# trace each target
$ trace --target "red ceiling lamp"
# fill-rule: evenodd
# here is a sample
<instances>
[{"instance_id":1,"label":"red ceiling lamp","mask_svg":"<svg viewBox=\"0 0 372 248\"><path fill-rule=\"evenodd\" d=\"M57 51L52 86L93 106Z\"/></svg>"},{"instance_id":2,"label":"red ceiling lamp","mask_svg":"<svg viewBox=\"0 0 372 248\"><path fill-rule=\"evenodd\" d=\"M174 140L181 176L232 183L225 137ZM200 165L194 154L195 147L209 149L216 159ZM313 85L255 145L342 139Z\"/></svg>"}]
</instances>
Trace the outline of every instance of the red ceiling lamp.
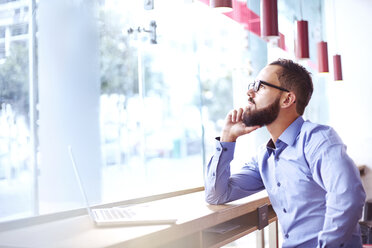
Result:
<instances>
[{"instance_id":1,"label":"red ceiling lamp","mask_svg":"<svg viewBox=\"0 0 372 248\"><path fill-rule=\"evenodd\" d=\"M300 4L301 20L297 21L296 20L297 28L297 36L296 53L296 57L299 59L307 59L310 57L309 54L309 46L308 27L308 22L302 19L302 0L300 0Z\"/></svg>"},{"instance_id":2,"label":"red ceiling lamp","mask_svg":"<svg viewBox=\"0 0 372 248\"><path fill-rule=\"evenodd\" d=\"M282 50L286 50L285 37L285 35L281 33L279 33L278 47L282 49Z\"/></svg>"},{"instance_id":3,"label":"red ceiling lamp","mask_svg":"<svg viewBox=\"0 0 372 248\"><path fill-rule=\"evenodd\" d=\"M329 72L328 55L328 49L327 42L322 41L317 43L317 47L318 63L318 71L321 73L327 73Z\"/></svg>"},{"instance_id":4,"label":"red ceiling lamp","mask_svg":"<svg viewBox=\"0 0 372 248\"><path fill-rule=\"evenodd\" d=\"M317 47L318 63L318 71L321 73L327 73L329 72L328 55L328 47L327 42L322 41L317 43Z\"/></svg>"},{"instance_id":5,"label":"red ceiling lamp","mask_svg":"<svg viewBox=\"0 0 372 248\"><path fill-rule=\"evenodd\" d=\"M343 80L342 71L341 59L341 55L340 55L336 53L333 57L334 76L334 80L337 81L341 81ZM335 5L335 1L333 1L333 6L334 24L334 34L335 42L334 40L336 51L338 50L337 45L336 25L336 14Z\"/></svg>"},{"instance_id":6,"label":"red ceiling lamp","mask_svg":"<svg viewBox=\"0 0 372 248\"><path fill-rule=\"evenodd\" d=\"M317 43L317 47L318 65L318 69L319 73L327 73L329 72L328 55L328 48L327 41L326 43L323 39L323 33L321 30L321 41ZM323 17L322 6L322 0L320 3L321 27L323 24L323 20L322 15Z\"/></svg>"},{"instance_id":7,"label":"red ceiling lamp","mask_svg":"<svg viewBox=\"0 0 372 248\"><path fill-rule=\"evenodd\" d=\"M342 81L343 79L342 73L341 56L337 54L333 56L334 75L334 80L337 81Z\"/></svg>"},{"instance_id":8,"label":"red ceiling lamp","mask_svg":"<svg viewBox=\"0 0 372 248\"><path fill-rule=\"evenodd\" d=\"M220 12L224 13L225 12L229 12L233 10L233 5L232 0L210 0L210 7L215 9L219 11Z\"/></svg>"},{"instance_id":9,"label":"red ceiling lamp","mask_svg":"<svg viewBox=\"0 0 372 248\"><path fill-rule=\"evenodd\" d=\"M278 15L277 4L277 0L261 0L261 18L260 16L261 22L261 37L268 38L279 38L278 23Z\"/></svg>"},{"instance_id":10,"label":"red ceiling lamp","mask_svg":"<svg viewBox=\"0 0 372 248\"><path fill-rule=\"evenodd\" d=\"M304 20L299 20L301 21L297 21L297 47L296 45L297 53L297 58L302 59L308 59L309 57L309 47L308 28L308 22Z\"/></svg>"}]
</instances>

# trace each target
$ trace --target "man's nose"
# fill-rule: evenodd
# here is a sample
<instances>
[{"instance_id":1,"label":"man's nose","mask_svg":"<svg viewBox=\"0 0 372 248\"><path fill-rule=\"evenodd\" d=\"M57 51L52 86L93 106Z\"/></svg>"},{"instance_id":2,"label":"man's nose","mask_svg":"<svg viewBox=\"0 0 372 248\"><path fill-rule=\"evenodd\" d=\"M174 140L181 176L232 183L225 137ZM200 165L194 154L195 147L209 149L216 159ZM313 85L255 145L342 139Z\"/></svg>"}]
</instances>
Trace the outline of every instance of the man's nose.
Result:
<instances>
[{"instance_id":1,"label":"man's nose","mask_svg":"<svg viewBox=\"0 0 372 248\"><path fill-rule=\"evenodd\" d=\"M254 89L248 89L247 93L247 97L248 96L253 98L255 92Z\"/></svg>"}]
</instances>

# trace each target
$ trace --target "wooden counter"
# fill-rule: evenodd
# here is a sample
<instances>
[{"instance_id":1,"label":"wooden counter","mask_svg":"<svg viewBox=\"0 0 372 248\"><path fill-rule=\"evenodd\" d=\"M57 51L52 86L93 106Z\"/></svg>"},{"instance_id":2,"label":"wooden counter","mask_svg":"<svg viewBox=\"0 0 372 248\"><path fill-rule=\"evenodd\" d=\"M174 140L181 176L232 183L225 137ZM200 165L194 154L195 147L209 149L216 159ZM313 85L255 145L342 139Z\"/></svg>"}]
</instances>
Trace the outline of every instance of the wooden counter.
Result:
<instances>
[{"instance_id":1,"label":"wooden counter","mask_svg":"<svg viewBox=\"0 0 372 248\"><path fill-rule=\"evenodd\" d=\"M178 222L173 225L163 225L120 227L95 227L82 208L79 215L75 216L66 214L63 218L54 218L51 214L46 221L44 216L34 217L29 219L0 224L0 247L119 247L161 247L166 248L175 247L179 248L186 247L220 247L256 230L258 219L257 208L265 204L270 204L266 191L261 192L237 201L222 205L208 205L204 199L204 191L192 193L149 202L145 203L154 208L154 212L159 211L165 211L171 216L177 216ZM221 225L236 227L232 230L224 233L211 232L209 228ZM269 205L269 223L276 221L276 215Z\"/></svg>"}]
</instances>

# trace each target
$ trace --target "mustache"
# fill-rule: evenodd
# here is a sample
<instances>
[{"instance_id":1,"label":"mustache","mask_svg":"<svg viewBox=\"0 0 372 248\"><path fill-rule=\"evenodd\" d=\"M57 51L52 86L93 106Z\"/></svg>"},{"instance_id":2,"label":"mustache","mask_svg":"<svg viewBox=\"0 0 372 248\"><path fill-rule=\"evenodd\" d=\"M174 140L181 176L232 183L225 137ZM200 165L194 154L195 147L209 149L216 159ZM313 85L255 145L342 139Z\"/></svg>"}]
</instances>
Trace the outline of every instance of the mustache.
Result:
<instances>
[{"instance_id":1,"label":"mustache","mask_svg":"<svg viewBox=\"0 0 372 248\"><path fill-rule=\"evenodd\" d=\"M255 102L252 97L249 97L248 100L248 102L252 102L251 103L255 104Z\"/></svg>"}]
</instances>

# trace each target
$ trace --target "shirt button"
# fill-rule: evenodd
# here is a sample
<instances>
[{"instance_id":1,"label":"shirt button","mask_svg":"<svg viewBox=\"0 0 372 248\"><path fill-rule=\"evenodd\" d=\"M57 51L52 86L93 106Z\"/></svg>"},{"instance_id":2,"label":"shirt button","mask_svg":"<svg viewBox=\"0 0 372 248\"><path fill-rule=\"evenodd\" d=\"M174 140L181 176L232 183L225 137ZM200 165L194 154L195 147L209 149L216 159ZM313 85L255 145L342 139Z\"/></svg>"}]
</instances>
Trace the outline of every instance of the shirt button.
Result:
<instances>
[{"instance_id":1,"label":"shirt button","mask_svg":"<svg viewBox=\"0 0 372 248\"><path fill-rule=\"evenodd\" d=\"M344 246L343 242L341 245L340 243L340 247L343 247Z\"/></svg>"},{"instance_id":2,"label":"shirt button","mask_svg":"<svg viewBox=\"0 0 372 248\"><path fill-rule=\"evenodd\" d=\"M285 238L289 238L289 235L287 234L286 233Z\"/></svg>"},{"instance_id":3,"label":"shirt button","mask_svg":"<svg viewBox=\"0 0 372 248\"><path fill-rule=\"evenodd\" d=\"M219 148L216 148L217 151L221 151L221 148L217 147Z\"/></svg>"},{"instance_id":4,"label":"shirt button","mask_svg":"<svg viewBox=\"0 0 372 248\"><path fill-rule=\"evenodd\" d=\"M227 151L227 148L223 148L223 151Z\"/></svg>"},{"instance_id":5,"label":"shirt button","mask_svg":"<svg viewBox=\"0 0 372 248\"><path fill-rule=\"evenodd\" d=\"M280 181L279 183L278 181L277 186L280 187L281 185Z\"/></svg>"},{"instance_id":6,"label":"shirt button","mask_svg":"<svg viewBox=\"0 0 372 248\"><path fill-rule=\"evenodd\" d=\"M284 207L283 209L283 212L286 213L287 213L287 211Z\"/></svg>"},{"instance_id":7,"label":"shirt button","mask_svg":"<svg viewBox=\"0 0 372 248\"><path fill-rule=\"evenodd\" d=\"M212 176L215 176L215 172L214 173L213 171Z\"/></svg>"}]
</instances>

